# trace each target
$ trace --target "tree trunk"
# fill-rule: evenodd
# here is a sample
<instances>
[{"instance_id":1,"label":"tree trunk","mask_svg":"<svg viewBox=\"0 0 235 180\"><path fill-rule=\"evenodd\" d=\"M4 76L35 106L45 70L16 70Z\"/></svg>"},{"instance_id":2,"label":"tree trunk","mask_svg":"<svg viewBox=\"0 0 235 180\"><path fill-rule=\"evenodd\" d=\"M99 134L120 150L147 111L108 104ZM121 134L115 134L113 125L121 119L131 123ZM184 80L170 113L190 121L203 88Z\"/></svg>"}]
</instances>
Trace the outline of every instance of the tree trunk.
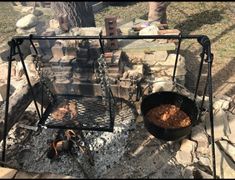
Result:
<instances>
[{"instance_id":1,"label":"tree trunk","mask_svg":"<svg viewBox=\"0 0 235 180\"><path fill-rule=\"evenodd\" d=\"M72 2L66 1L68 2L51 2L51 8L54 12L55 18L59 20L60 23L62 20L62 24L64 24L64 26L68 26L67 29L69 29L72 27L95 27L95 21L94 14L92 10L92 6L87 2ZM65 27L64 27L65 29L67 28Z\"/></svg>"}]
</instances>

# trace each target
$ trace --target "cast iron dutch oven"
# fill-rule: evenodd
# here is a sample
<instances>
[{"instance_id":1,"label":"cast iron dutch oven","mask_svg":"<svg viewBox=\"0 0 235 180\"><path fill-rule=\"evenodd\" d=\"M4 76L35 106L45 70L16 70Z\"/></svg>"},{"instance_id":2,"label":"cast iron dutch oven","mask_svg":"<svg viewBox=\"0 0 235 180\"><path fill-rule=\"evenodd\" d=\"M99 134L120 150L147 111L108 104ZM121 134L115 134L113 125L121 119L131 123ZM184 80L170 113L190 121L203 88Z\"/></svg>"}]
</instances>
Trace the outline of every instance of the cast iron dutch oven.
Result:
<instances>
[{"instance_id":1,"label":"cast iron dutch oven","mask_svg":"<svg viewBox=\"0 0 235 180\"><path fill-rule=\"evenodd\" d=\"M168 141L172 141L179 140L185 137L190 134L192 128L195 124L197 120L198 113L198 109L196 103L192 100L187 97L176 92L167 91L163 91L161 92L156 92L151 94L144 97L143 98L141 105L141 110L144 120L144 124L146 129L153 135L157 138ZM189 126L180 128L166 128L160 127L154 124L148 119L146 115L147 115L148 111L155 107L159 106L165 104L171 104L177 106L189 116L191 120L191 124Z\"/></svg>"}]
</instances>

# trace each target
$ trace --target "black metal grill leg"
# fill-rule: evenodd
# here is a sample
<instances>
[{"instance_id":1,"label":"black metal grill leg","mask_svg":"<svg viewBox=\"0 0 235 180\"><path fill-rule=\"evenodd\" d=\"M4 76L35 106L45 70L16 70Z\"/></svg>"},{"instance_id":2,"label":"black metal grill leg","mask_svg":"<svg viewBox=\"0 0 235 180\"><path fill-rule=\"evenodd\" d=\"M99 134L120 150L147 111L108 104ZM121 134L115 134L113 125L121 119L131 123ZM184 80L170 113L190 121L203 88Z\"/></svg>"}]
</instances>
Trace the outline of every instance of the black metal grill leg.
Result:
<instances>
[{"instance_id":1,"label":"black metal grill leg","mask_svg":"<svg viewBox=\"0 0 235 180\"><path fill-rule=\"evenodd\" d=\"M8 70L7 87L6 99L5 114L4 126L3 135L3 139L2 156L2 161L5 162L6 148L6 143L8 128L8 114L9 106L10 90L11 73L12 59L12 58L15 46L14 43L14 41L11 41L10 44L10 55L8 61ZM3 163L2 166L4 166Z\"/></svg>"},{"instance_id":2,"label":"black metal grill leg","mask_svg":"<svg viewBox=\"0 0 235 180\"><path fill-rule=\"evenodd\" d=\"M17 41L16 44L17 48L20 58L24 71L24 72L26 76L27 81L32 95L33 99L36 109L38 115L41 120L41 117L37 103L35 98L35 94L34 94L32 86L29 78L25 64L23 58L20 48L19 44L18 43Z\"/></svg>"}]
</instances>

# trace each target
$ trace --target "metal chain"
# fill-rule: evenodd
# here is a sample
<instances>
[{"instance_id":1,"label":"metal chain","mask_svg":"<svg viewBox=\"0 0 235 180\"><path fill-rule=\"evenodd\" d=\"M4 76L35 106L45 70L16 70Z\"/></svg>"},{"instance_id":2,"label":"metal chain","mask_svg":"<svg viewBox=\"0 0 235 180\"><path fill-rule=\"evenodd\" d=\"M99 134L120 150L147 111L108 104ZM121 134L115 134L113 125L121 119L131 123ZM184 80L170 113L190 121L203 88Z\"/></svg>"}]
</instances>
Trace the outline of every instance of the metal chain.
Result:
<instances>
[{"instance_id":1,"label":"metal chain","mask_svg":"<svg viewBox=\"0 0 235 180\"><path fill-rule=\"evenodd\" d=\"M136 88L136 87L133 86L137 86L135 79L131 76L130 79L130 86L128 88L128 95L129 95L128 99L130 102L134 102L133 99L134 92Z\"/></svg>"},{"instance_id":2,"label":"metal chain","mask_svg":"<svg viewBox=\"0 0 235 180\"><path fill-rule=\"evenodd\" d=\"M98 67L98 76L100 80L100 83L102 91L102 98L104 101L107 96L106 85L108 89L109 87L110 89L110 83L108 75L107 66L107 64L105 58L103 54L101 54L101 55L98 59L97 61L99 66Z\"/></svg>"},{"instance_id":3,"label":"metal chain","mask_svg":"<svg viewBox=\"0 0 235 180\"><path fill-rule=\"evenodd\" d=\"M34 56L33 62L35 66L36 71L37 71L40 78L40 82L42 85L42 87L45 87L47 96L48 96L50 102L53 103L54 101L53 102L54 98L53 100L54 95L53 94L50 90L50 89L47 84L48 84L48 81L43 75L42 67L41 56L35 55L37 56Z\"/></svg>"}]
</instances>

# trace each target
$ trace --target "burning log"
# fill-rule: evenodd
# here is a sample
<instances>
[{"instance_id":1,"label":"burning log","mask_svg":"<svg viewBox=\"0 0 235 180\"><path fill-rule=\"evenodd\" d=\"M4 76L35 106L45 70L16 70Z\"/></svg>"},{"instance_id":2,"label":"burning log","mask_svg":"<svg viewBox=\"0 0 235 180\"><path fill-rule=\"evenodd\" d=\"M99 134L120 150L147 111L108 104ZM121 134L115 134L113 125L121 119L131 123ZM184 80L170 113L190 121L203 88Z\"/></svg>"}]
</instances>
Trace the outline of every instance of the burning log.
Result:
<instances>
[{"instance_id":1,"label":"burning log","mask_svg":"<svg viewBox=\"0 0 235 180\"><path fill-rule=\"evenodd\" d=\"M49 141L49 149L47 151L47 157L50 159L54 159L58 157L58 156L64 152L73 154L72 153L72 149L74 145L76 138L75 140L76 135L74 131L72 130L66 130L63 134L63 136L61 136L62 131L59 131L55 140Z\"/></svg>"},{"instance_id":2,"label":"burning log","mask_svg":"<svg viewBox=\"0 0 235 180\"><path fill-rule=\"evenodd\" d=\"M49 147L46 152L49 159L55 159L59 157L59 155L63 154L64 152L69 154L71 155L75 154L73 153L76 149L76 146L84 155L85 153L88 157L89 162L93 167L94 165L94 161L93 156L91 152L83 134L80 130L76 133L72 130L68 129L63 133L63 137L61 137L61 132L62 131L58 132L57 137L53 140L49 142Z\"/></svg>"},{"instance_id":3,"label":"burning log","mask_svg":"<svg viewBox=\"0 0 235 180\"><path fill-rule=\"evenodd\" d=\"M60 155L61 153L66 152L70 152L73 144L72 143L70 140L54 140L50 145L50 147L47 153L47 157L50 159L54 159Z\"/></svg>"}]
</instances>

